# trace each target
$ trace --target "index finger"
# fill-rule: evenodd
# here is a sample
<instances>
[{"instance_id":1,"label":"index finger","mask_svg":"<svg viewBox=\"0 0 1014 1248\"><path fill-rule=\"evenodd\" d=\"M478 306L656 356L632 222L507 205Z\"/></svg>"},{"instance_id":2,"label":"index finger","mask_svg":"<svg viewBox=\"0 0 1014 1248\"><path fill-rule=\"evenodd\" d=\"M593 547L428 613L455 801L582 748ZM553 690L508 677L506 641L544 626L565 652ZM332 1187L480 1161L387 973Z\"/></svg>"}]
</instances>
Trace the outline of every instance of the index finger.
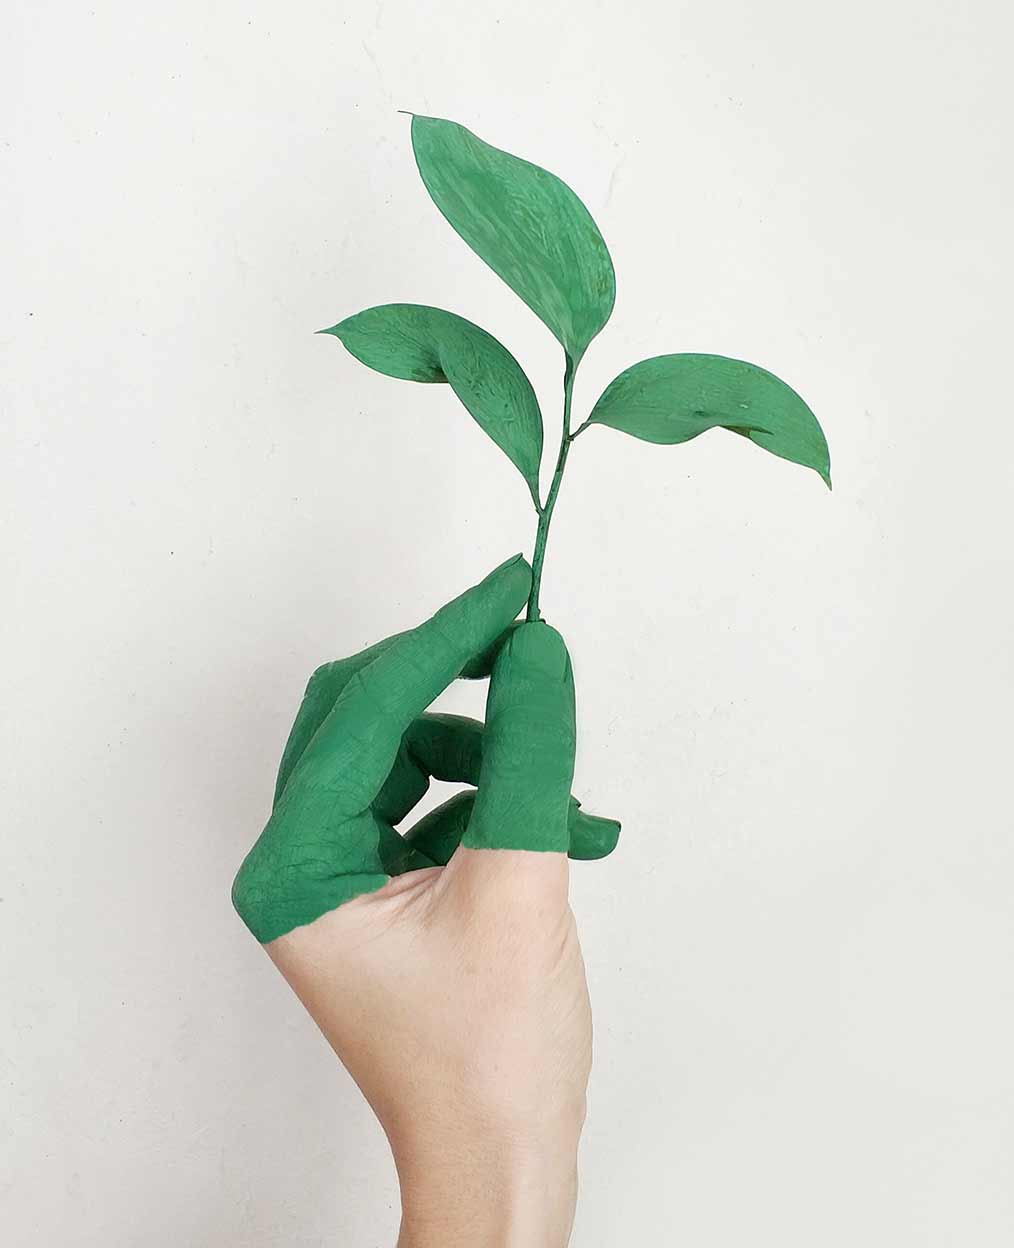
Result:
<instances>
[{"instance_id":1,"label":"index finger","mask_svg":"<svg viewBox=\"0 0 1014 1248\"><path fill-rule=\"evenodd\" d=\"M302 755L287 787L307 787L330 796L333 814L350 816L366 809L378 793L394 763L402 736L410 724L461 672L475 655L488 649L516 617L527 599L531 584L531 568L519 553L442 608L418 627L395 638L383 652L353 675Z\"/></svg>"}]
</instances>

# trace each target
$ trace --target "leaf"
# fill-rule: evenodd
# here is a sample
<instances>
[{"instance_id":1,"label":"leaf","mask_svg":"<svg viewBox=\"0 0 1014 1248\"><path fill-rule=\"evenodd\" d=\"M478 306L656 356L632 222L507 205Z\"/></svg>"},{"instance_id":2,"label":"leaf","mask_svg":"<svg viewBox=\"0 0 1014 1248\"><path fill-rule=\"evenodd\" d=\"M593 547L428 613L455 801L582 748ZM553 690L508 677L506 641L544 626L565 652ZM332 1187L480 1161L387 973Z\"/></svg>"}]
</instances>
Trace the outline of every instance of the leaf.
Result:
<instances>
[{"instance_id":1,"label":"leaf","mask_svg":"<svg viewBox=\"0 0 1014 1248\"><path fill-rule=\"evenodd\" d=\"M670 354L647 358L624 371L607 386L582 428L594 423L604 424L651 442L663 444L683 443L714 427L723 427L741 434L773 454L812 469L831 487L829 452L825 436L813 412L793 389L765 369L741 360L709 354Z\"/></svg>"},{"instance_id":2,"label":"leaf","mask_svg":"<svg viewBox=\"0 0 1014 1248\"><path fill-rule=\"evenodd\" d=\"M609 252L590 213L575 193L557 177L541 167L485 143L464 126L443 119L413 114L411 133L416 163L428 192L445 218L466 243L520 296L561 342L574 368L610 316L615 300L615 275Z\"/></svg>"},{"instance_id":3,"label":"leaf","mask_svg":"<svg viewBox=\"0 0 1014 1248\"><path fill-rule=\"evenodd\" d=\"M417 304L393 303L371 307L319 332L337 336L352 355L375 370L392 377L428 383L447 382L479 425L512 461L524 477L538 507L539 471L543 446L543 424L538 401L531 384L515 357L494 337L467 319L438 308Z\"/></svg>"}]
</instances>

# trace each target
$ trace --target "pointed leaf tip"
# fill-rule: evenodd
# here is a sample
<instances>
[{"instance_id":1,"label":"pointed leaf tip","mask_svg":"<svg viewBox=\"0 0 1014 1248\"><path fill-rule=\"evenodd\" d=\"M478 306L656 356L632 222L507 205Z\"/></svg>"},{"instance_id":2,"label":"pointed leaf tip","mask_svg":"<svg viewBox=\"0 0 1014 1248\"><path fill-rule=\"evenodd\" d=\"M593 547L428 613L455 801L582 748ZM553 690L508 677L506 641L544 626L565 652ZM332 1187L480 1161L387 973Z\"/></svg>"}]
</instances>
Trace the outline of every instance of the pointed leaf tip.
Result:
<instances>
[{"instance_id":1,"label":"pointed leaf tip","mask_svg":"<svg viewBox=\"0 0 1014 1248\"><path fill-rule=\"evenodd\" d=\"M411 133L416 163L427 191L446 220L473 250L542 319L575 365L610 317L615 300L615 272L606 245L588 209L570 187L550 171L489 144L462 125L442 118L413 114Z\"/></svg>"},{"instance_id":2,"label":"pointed leaf tip","mask_svg":"<svg viewBox=\"0 0 1014 1248\"><path fill-rule=\"evenodd\" d=\"M536 502L543 445L543 425L538 401L530 382L517 360L495 337L473 323L446 310L419 304L386 304L369 308L345 319L325 332L334 334L354 357L382 374L419 383L448 383L475 421L521 472Z\"/></svg>"},{"instance_id":3,"label":"pointed leaf tip","mask_svg":"<svg viewBox=\"0 0 1014 1248\"><path fill-rule=\"evenodd\" d=\"M606 387L586 423L603 423L649 442L668 444L683 443L716 426L741 434L772 454L815 470L831 489L829 452L824 434L813 412L792 388L764 368L739 360L717 355L693 354L667 354L643 360L623 372Z\"/></svg>"}]
</instances>

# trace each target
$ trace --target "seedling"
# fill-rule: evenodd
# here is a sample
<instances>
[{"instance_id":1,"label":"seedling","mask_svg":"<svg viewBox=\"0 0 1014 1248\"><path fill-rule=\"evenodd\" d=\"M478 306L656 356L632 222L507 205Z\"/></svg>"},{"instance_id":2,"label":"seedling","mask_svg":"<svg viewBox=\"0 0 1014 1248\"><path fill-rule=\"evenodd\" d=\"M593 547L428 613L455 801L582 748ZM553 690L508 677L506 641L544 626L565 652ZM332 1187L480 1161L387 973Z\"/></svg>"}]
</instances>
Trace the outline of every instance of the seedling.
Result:
<instances>
[{"instance_id":1,"label":"seedling","mask_svg":"<svg viewBox=\"0 0 1014 1248\"><path fill-rule=\"evenodd\" d=\"M657 355L633 364L609 383L582 424L572 428L572 394L576 371L588 347L610 318L615 300L615 271L603 238L585 205L563 181L543 168L484 142L464 126L444 119L410 113L413 151L426 190L451 226L549 328L564 350L562 431L554 474L545 500L541 499L539 478L543 452L543 419L532 384L514 355L490 333L455 313L427 305L394 303L371 307L319 332L335 335L356 358L384 375L423 383L448 383L474 419L518 469L527 484L537 517L527 620L540 620L540 590L549 529L572 443L594 425L605 425L657 445L684 443L715 427L732 431L777 456L815 470L831 488L829 449L815 414L792 388L758 365L720 355L685 353Z\"/></svg>"}]
</instances>

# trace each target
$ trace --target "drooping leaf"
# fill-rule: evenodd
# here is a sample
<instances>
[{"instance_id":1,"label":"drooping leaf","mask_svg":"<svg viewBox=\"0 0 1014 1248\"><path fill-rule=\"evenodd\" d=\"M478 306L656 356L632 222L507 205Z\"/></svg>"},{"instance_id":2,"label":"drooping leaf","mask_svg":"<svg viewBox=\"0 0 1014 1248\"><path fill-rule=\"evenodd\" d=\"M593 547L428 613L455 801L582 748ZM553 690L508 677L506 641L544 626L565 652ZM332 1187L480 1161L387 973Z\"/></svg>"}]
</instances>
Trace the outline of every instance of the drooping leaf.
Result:
<instances>
[{"instance_id":1,"label":"drooping leaf","mask_svg":"<svg viewBox=\"0 0 1014 1248\"><path fill-rule=\"evenodd\" d=\"M610 316L615 300L615 273L606 245L586 206L564 182L545 169L484 142L464 126L443 119L413 114L411 130L414 154L424 184L442 214L471 248L522 298L558 339L575 366Z\"/></svg>"},{"instance_id":2,"label":"drooping leaf","mask_svg":"<svg viewBox=\"0 0 1014 1248\"><path fill-rule=\"evenodd\" d=\"M647 358L624 371L606 387L585 424L604 424L657 444L683 443L716 426L740 433L773 454L815 470L831 488L829 452L825 436L813 412L793 389L765 369L741 360L710 354L670 354Z\"/></svg>"},{"instance_id":3,"label":"drooping leaf","mask_svg":"<svg viewBox=\"0 0 1014 1248\"><path fill-rule=\"evenodd\" d=\"M543 445L543 424L538 401L531 384L516 358L494 336L466 319L440 308L417 304L393 303L370 307L321 332L337 336L352 355L375 370L392 377L427 383L447 382L479 425L512 461L524 477L538 506L539 471Z\"/></svg>"}]
</instances>

